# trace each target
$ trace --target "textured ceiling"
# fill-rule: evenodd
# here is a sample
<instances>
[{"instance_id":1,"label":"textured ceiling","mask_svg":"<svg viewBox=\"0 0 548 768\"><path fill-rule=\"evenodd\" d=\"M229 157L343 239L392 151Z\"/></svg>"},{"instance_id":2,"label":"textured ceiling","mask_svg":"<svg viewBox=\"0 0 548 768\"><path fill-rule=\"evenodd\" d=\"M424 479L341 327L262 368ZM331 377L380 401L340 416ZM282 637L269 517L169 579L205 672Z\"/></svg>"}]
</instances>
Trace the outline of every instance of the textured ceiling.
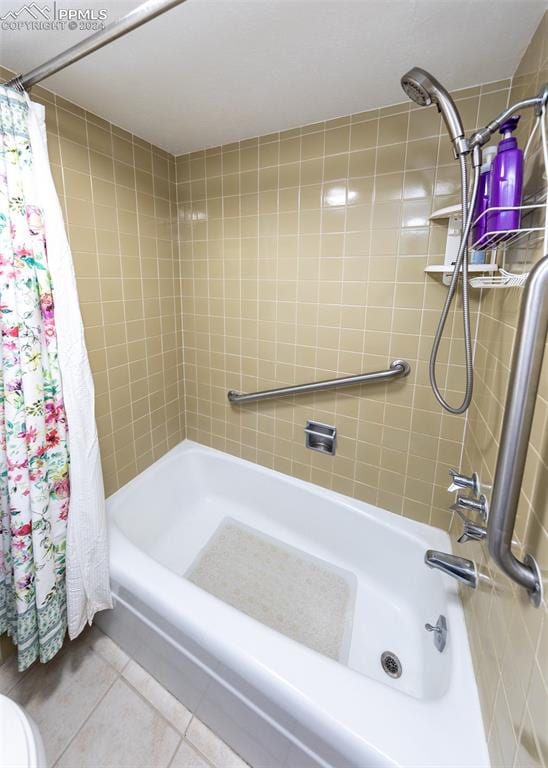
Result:
<instances>
[{"instance_id":1,"label":"textured ceiling","mask_svg":"<svg viewBox=\"0 0 548 768\"><path fill-rule=\"evenodd\" d=\"M541 0L188 0L182 5L45 81L43 85L93 112L175 154L191 151L401 101L400 75L415 63L432 71L450 90L511 76L547 5ZM0 31L0 65L24 72L88 35L88 31ZM65 2L58 0L57 7L108 9L110 21L136 6L138 2ZM0 0L0 16L23 4L18 0ZM53 0L39 0L38 5L53 7Z\"/></svg>"}]
</instances>

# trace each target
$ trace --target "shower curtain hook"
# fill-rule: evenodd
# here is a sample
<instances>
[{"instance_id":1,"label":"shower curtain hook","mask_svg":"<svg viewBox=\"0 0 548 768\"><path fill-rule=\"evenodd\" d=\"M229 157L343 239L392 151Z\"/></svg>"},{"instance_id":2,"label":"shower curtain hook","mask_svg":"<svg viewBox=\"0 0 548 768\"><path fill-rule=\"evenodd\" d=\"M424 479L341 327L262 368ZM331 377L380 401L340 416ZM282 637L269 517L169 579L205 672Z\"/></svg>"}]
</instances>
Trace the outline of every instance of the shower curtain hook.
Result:
<instances>
[{"instance_id":1,"label":"shower curtain hook","mask_svg":"<svg viewBox=\"0 0 548 768\"><path fill-rule=\"evenodd\" d=\"M18 75L7 84L11 87L23 94L27 92L26 91L23 81L22 75Z\"/></svg>"}]
</instances>

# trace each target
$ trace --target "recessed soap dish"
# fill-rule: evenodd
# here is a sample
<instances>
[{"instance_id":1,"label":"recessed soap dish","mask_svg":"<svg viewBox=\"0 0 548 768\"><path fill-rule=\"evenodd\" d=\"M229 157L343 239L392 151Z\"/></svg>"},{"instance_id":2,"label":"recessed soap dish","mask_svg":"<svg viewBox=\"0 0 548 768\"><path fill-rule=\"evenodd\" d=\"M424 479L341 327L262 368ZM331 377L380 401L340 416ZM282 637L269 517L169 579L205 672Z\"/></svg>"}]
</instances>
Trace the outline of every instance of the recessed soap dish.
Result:
<instances>
[{"instance_id":1,"label":"recessed soap dish","mask_svg":"<svg viewBox=\"0 0 548 768\"><path fill-rule=\"evenodd\" d=\"M305 444L307 448L332 455L336 454L336 436L337 432L336 427L308 420L304 429L305 435Z\"/></svg>"}]
</instances>

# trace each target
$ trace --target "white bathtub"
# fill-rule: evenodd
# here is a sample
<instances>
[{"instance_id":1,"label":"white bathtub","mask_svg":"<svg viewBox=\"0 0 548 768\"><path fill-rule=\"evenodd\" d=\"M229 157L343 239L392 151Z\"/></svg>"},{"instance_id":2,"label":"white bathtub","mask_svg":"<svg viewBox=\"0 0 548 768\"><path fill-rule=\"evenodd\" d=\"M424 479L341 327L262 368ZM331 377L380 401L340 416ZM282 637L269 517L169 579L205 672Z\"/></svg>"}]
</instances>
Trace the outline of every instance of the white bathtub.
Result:
<instances>
[{"instance_id":1,"label":"white bathtub","mask_svg":"<svg viewBox=\"0 0 548 768\"><path fill-rule=\"evenodd\" d=\"M424 551L430 547L450 552L450 537L438 530L186 440L108 500L111 542L111 566L116 608L101 615L99 625L255 768L301 768L319 766L363 768L393 766L476 768L489 765L479 704L463 615L455 582L423 564ZM355 574L358 584L348 667L329 659L259 623L187 581L183 575L226 516ZM449 629L447 646L442 654L434 647L433 634L424 631L425 622L435 623L441 613L446 616ZM386 649L398 655L404 674L393 680L381 669L380 656Z\"/></svg>"}]
</instances>

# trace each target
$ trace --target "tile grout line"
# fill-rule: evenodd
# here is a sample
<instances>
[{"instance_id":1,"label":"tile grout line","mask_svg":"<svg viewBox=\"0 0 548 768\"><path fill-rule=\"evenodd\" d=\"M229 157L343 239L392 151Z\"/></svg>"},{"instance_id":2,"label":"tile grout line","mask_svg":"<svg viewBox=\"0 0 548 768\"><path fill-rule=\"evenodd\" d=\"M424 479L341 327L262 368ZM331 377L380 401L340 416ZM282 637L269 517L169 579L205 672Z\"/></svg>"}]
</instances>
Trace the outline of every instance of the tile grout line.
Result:
<instances>
[{"instance_id":1,"label":"tile grout line","mask_svg":"<svg viewBox=\"0 0 548 768\"><path fill-rule=\"evenodd\" d=\"M52 764L52 768L56 767L63 756L74 742L103 702L116 683L120 681L150 708L155 712L158 717L179 737L175 748L165 768L171 765L182 743L186 742L201 756L205 759L208 766L214 767L207 758L193 743L186 739L186 735L194 718L203 725L206 726L158 681L143 668L144 672L165 692L175 699L191 716L185 728L180 730L169 721L157 706L140 691L124 676L124 672L132 662L141 667L129 654L126 662L119 670L115 666L89 645L87 645L87 650L112 669L115 673L115 677L78 727ZM215 738L219 738L215 733Z\"/></svg>"},{"instance_id":2,"label":"tile grout line","mask_svg":"<svg viewBox=\"0 0 548 768\"><path fill-rule=\"evenodd\" d=\"M180 737L176 745L173 753L166 765L165 768L171 768L171 767L176 756L185 738L179 735Z\"/></svg>"},{"instance_id":3,"label":"tile grout line","mask_svg":"<svg viewBox=\"0 0 548 768\"><path fill-rule=\"evenodd\" d=\"M138 666L159 686L182 706L191 716L187 725L182 731L172 724L163 713L156 706L123 675L123 672L120 673L120 679L150 707L156 711L160 717L164 720L167 725L184 739L190 725L194 716L187 707L160 683L143 667L142 668L134 658L130 657L127 664L125 665L124 670L133 662Z\"/></svg>"},{"instance_id":4,"label":"tile grout line","mask_svg":"<svg viewBox=\"0 0 548 768\"><path fill-rule=\"evenodd\" d=\"M131 690L160 716L168 726L180 736L179 742L171 759L167 767L171 766L172 762L182 742L189 744L199 755L203 757L211 768L215 768L213 764L194 743L187 738L187 734L194 720L210 730L206 724L201 720L143 667L134 659L130 656L122 671L120 672L119 677ZM185 728L181 730L174 726L156 706L123 675L123 671L133 662L143 670L150 679L151 679L167 693L190 714L190 718ZM231 749L218 735L211 731L217 740L226 746Z\"/></svg>"},{"instance_id":5,"label":"tile grout line","mask_svg":"<svg viewBox=\"0 0 548 768\"><path fill-rule=\"evenodd\" d=\"M199 757L201 757L209 768L216 768L214 764L209 760L199 748L184 735L181 739L173 756L167 768L171 768L176 755L183 743L187 744ZM207 728L207 726L193 714L186 729L185 734L187 733L193 720L195 719ZM216 738L221 739L215 733ZM227 743L223 742L221 743L225 744Z\"/></svg>"},{"instance_id":6,"label":"tile grout line","mask_svg":"<svg viewBox=\"0 0 548 768\"><path fill-rule=\"evenodd\" d=\"M93 707L59 754L53 763L51 768L55 768L58 764L60 760L77 737L102 702L113 687L121 675L112 665L100 656L88 645L87 647L87 651L96 656L104 663L111 667L116 673L115 677Z\"/></svg>"}]
</instances>

